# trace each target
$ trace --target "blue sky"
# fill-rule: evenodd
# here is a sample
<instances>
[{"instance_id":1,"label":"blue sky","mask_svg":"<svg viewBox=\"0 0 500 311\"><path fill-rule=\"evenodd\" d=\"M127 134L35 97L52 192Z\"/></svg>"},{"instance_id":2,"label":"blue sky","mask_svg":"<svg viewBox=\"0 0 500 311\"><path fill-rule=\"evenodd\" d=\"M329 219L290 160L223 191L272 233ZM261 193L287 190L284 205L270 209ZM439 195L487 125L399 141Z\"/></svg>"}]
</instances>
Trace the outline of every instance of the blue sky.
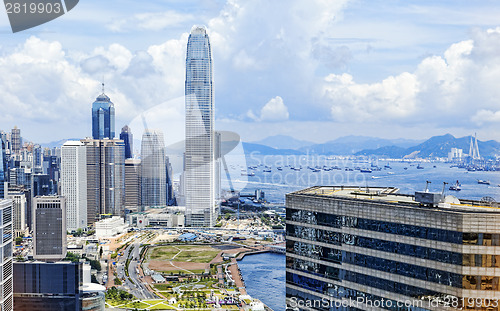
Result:
<instances>
[{"instance_id":1,"label":"blue sky","mask_svg":"<svg viewBox=\"0 0 500 311\"><path fill-rule=\"evenodd\" d=\"M107 93L115 104L117 131L125 124L130 124L135 136L140 138L144 119L151 126L163 128L168 142L182 139L184 131L183 100L185 48L189 32L193 24L207 25L211 41L214 59L216 128L238 132L247 142L282 133L306 140L320 142L351 134L395 138L421 138L448 133L460 136L477 132L480 139L500 139L500 53L500 4L496 1L421 1L305 0L149 1L105 1L83 0L71 11L50 23L12 35L5 10L0 10L0 128L7 131L15 125L21 128L24 137L39 142L90 136L90 105L100 92L100 83L104 78Z\"/></svg>"}]
</instances>

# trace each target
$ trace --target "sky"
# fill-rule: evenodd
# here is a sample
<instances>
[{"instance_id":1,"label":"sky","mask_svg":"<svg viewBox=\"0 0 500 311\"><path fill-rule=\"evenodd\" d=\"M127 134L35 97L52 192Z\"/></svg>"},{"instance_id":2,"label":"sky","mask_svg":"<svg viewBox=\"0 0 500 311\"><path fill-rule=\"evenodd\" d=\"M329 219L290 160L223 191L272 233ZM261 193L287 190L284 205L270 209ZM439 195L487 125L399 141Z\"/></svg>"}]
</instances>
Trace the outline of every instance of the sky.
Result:
<instances>
[{"instance_id":1,"label":"sky","mask_svg":"<svg viewBox=\"0 0 500 311\"><path fill-rule=\"evenodd\" d=\"M168 143L182 140L184 136L184 101L185 57L188 35L193 25L206 25L211 42L214 67L215 129L237 132L246 141L256 141L272 135L289 135L302 140L322 142L349 135L420 139L450 133L458 137L477 133L479 140L500 139L500 5L498 1L460 0L441 1L409 0L166 0L133 1L129 0L82 0L74 9L57 19L32 29L12 34L5 9L0 9L0 130L8 131L15 125L20 128L25 139L41 143L68 138L82 138L91 135L91 104L101 92L101 82L105 82L105 91L115 105L117 134L123 125L130 124L135 138L141 137L144 127L162 128Z\"/></svg>"}]
</instances>

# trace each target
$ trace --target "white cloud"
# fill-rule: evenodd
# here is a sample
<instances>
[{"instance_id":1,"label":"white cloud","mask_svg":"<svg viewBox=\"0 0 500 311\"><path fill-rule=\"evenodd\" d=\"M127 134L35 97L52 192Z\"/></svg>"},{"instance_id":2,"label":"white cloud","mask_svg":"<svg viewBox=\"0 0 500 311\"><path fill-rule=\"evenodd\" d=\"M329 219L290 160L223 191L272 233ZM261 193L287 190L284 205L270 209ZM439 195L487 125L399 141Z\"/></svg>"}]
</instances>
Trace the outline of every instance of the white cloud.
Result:
<instances>
[{"instance_id":1,"label":"white cloud","mask_svg":"<svg viewBox=\"0 0 500 311\"><path fill-rule=\"evenodd\" d=\"M498 119L498 112L494 113L500 109L498 81L500 81L500 58L497 52L500 47L500 34L497 30L476 31L470 39L453 44L440 56L431 56L423 59L413 72L404 72L396 76L390 76L379 82L371 83L356 83L354 78L348 74L331 74L325 77L322 89L324 103L329 107L332 119L338 122L363 122L376 120L388 124L422 124L427 123L435 127L449 127L456 126L468 128Z\"/></svg>"},{"instance_id":2,"label":"white cloud","mask_svg":"<svg viewBox=\"0 0 500 311\"><path fill-rule=\"evenodd\" d=\"M289 119L289 114L287 106L284 104L283 100L280 96L276 96L270 100L261 108L260 113L260 117L255 115L251 109L247 113L247 117L255 121L284 121Z\"/></svg>"},{"instance_id":3,"label":"white cloud","mask_svg":"<svg viewBox=\"0 0 500 311\"><path fill-rule=\"evenodd\" d=\"M500 124L500 110L495 112L490 110L480 109L482 110L477 111L475 115L472 116L471 120L475 122L476 124L481 125L488 123L496 123Z\"/></svg>"}]
</instances>

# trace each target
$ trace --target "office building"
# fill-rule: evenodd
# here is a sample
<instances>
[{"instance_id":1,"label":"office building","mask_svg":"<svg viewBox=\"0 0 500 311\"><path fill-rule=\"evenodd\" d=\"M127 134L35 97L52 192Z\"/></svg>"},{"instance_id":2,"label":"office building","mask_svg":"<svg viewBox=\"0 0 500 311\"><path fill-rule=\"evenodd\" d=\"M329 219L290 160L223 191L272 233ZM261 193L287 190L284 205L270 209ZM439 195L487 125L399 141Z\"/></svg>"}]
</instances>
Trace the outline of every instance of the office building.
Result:
<instances>
[{"instance_id":1,"label":"office building","mask_svg":"<svg viewBox=\"0 0 500 311\"><path fill-rule=\"evenodd\" d=\"M88 138L80 141L86 146L87 158L87 224L90 225L95 223L100 217L100 215L111 215L122 216L123 213L125 193L124 188L124 145L123 141L116 139L107 139L97 140Z\"/></svg>"},{"instance_id":2,"label":"office building","mask_svg":"<svg viewBox=\"0 0 500 311\"><path fill-rule=\"evenodd\" d=\"M469 309L498 310L498 306L489 308L500 295L500 256L498 251L500 244L500 207L499 203L462 200L440 193L418 192L413 195L399 194L398 188L358 187L335 187L317 186L286 195L286 291L288 308L304 310L445 310Z\"/></svg>"},{"instance_id":3,"label":"office building","mask_svg":"<svg viewBox=\"0 0 500 311\"><path fill-rule=\"evenodd\" d=\"M146 129L142 137L141 148L141 185L142 207L165 207L167 202L166 199L167 192L166 161L164 139L163 133L159 130L152 130Z\"/></svg>"},{"instance_id":4,"label":"office building","mask_svg":"<svg viewBox=\"0 0 500 311\"><path fill-rule=\"evenodd\" d=\"M166 197L167 205L169 206L176 205L176 202L173 187L173 172L169 157L168 156L165 158L165 162L166 168L165 166L166 172Z\"/></svg>"},{"instance_id":5,"label":"office building","mask_svg":"<svg viewBox=\"0 0 500 311\"><path fill-rule=\"evenodd\" d=\"M0 199L2 199L5 197L6 189L6 163L7 165L6 159L5 144L3 140L0 143Z\"/></svg>"},{"instance_id":6,"label":"office building","mask_svg":"<svg viewBox=\"0 0 500 311\"><path fill-rule=\"evenodd\" d=\"M129 158L125 160L125 209L132 211L138 211L141 206L141 160Z\"/></svg>"},{"instance_id":7,"label":"office building","mask_svg":"<svg viewBox=\"0 0 500 311\"><path fill-rule=\"evenodd\" d=\"M78 229L85 229L87 226L87 157L85 144L79 141L68 141L61 147L61 195L66 198L66 223L68 232L75 231Z\"/></svg>"},{"instance_id":8,"label":"office building","mask_svg":"<svg viewBox=\"0 0 500 311\"><path fill-rule=\"evenodd\" d=\"M14 281L14 306L16 311L30 311L37 310L44 311L48 310L53 311L80 311L82 294L80 287L82 284L82 263L74 263L68 262L47 263L45 262L15 262L13 266L15 278Z\"/></svg>"},{"instance_id":9,"label":"office building","mask_svg":"<svg viewBox=\"0 0 500 311\"><path fill-rule=\"evenodd\" d=\"M125 157L126 159L133 158L133 135L131 130L126 124L122 129L120 135L120 140L124 140L125 150Z\"/></svg>"},{"instance_id":10,"label":"office building","mask_svg":"<svg viewBox=\"0 0 500 311\"><path fill-rule=\"evenodd\" d=\"M193 26L187 45L185 90L186 112L185 169L185 182L186 224L190 226L214 226L217 216L217 209L215 197L214 172L214 113L212 67L212 58L209 38L204 27Z\"/></svg>"},{"instance_id":11,"label":"office building","mask_svg":"<svg viewBox=\"0 0 500 311\"><path fill-rule=\"evenodd\" d=\"M122 233L126 231L126 226L122 217L114 216L114 217L103 219L95 223L96 237L100 238L107 237L111 237Z\"/></svg>"},{"instance_id":12,"label":"office building","mask_svg":"<svg viewBox=\"0 0 500 311\"><path fill-rule=\"evenodd\" d=\"M15 126L11 131L11 148L12 154L19 154L22 148L22 141L21 134L21 130Z\"/></svg>"},{"instance_id":13,"label":"office building","mask_svg":"<svg viewBox=\"0 0 500 311\"><path fill-rule=\"evenodd\" d=\"M22 236L27 235L28 232L26 216L27 218L27 202L26 193L23 191L9 191L7 198L12 200L13 222L13 229L15 238Z\"/></svg>"},{"instance_id":14,"label":"office building","mask_svg":"<svg viewBox=\"0 0 500 311\"><path fill-rule=\"evenodd\" d=\"M37 260L50 261L57 261L65 258L67 245L66 234L66 198L61 196L43 196L35 197L33 203L34 209L33 216L34 216L33 223L33 258Z\"/></svg>"},{"instance_id":15,"label":"office building","mask_svg":"<svg viewBox=\"0 0 500 311\"><path fill-rule=\"evenodd\" d=\"M13 284L12 261L13 261L12 254L13 246L12 201L8 199L0 200L0 232L2 232L2 242L0 245L0 299L0 310L11 311L13 310Z\"/></svg>"},{"instance_id":16,"label":"office building","mask_svg":"<svg viewBox=\"0 0 500 311\"><path fill-rule=\"evenodd\" d=\"M115 135L115 113L114 104L110 100L110 99L104 92L104 83L103 86L103 93L97 97L95 102L92 105L92 135L93 139L102 139L106 138L113 139Z\"/></svg>"}]
</instances>

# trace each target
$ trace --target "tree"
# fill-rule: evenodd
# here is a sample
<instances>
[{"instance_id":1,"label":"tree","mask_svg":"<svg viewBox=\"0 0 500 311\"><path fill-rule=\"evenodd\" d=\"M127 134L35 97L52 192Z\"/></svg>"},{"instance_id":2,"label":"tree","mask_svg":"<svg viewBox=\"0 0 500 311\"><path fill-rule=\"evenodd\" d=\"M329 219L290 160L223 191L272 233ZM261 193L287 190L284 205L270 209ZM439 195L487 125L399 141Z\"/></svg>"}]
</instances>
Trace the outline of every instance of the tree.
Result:
<instances>
[{"instance_id":1,"label":"tree","mask_svg":"<svg viewBox=\"0 0 500 311\"><path fill-rule=\"evenodd\" d=\"M23 240L23 238L21 237L16 237L15 240L16 245L21 245L21 244Z\"/></svg>"}]
</instances>

